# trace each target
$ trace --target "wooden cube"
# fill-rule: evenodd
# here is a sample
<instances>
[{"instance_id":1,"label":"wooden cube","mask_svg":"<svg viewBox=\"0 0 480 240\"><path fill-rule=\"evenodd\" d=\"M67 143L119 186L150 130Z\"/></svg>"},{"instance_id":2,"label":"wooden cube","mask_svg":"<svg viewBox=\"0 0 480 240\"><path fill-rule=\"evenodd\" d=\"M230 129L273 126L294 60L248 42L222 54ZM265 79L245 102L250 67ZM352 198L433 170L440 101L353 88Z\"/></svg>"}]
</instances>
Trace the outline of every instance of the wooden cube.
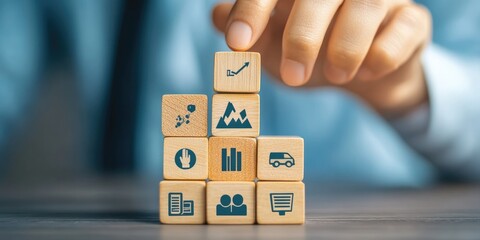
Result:
<instances>
[{"instance_id":1,"label":"wooden cube","mask_svg":"<svg viewBox=\"0 0 480 240\"><path fill-rule=\"evenodd\" d=\"M168 137L164 139L164 157L163 162L164 166L163 170L165 179L184 180L204 180L208 178L208 138L204 137Z\"/></svg>"},{"instance_id":2,"label":"wooden cube","mask_svg":"<svg viewBox=\"0 0 480 240\"><path fill-rule=\"evenodd\" d=\"M257 200L257 222L260 224L303 224L305 221L305 185L301 182L258 182L256 194Z\"/></svg>"},{"instance_id":3,"label":"wooden cube","mask_svg":"<svg viewBox=\"0 0 480 240\"><path fill-rule=\"evenodd\" d=\"M208 108L208 100L206 95L163 95L162 100L162 132L164 136L201 136L206 137L208 126L207 120Z\"/></svg>"},{"instance_id":4,"label":"wooden cube","mask_svg":"<svg viewBox=\"0 0 480 240\"><path fill-rule=\"evenodd\" d=\"M159 202L160 222L166 224L201 224L205 223L205 203L206 183L203 181L161 181L159 185Z\"/></svg>"},{"instance_id":5,"label":"wooden cube","mask_svg":"<svg viewBox=\"0 0 480 240\"><path fill-rule=\"evenodd\" d=\"M253 181L256 176L256 138L236 137L209 137L209 180L234 181Z\"/></svg>"},{"instance_id":6,"label":"wooden cube","mask_svg":"<svg viewBox=\"0 0 480 240\"><path fill-rule=\"evenodd\" d=\"M214 77L214 90L218 92L227 92L250 93L258 93L260 90L261 68L261 63L260 54L255 52L218 52L215 54Z\"/></svg>"},{"instance_id":7,"label":"wooden cube","mask_svg":"<svg viewBox=\"0 0 480 240\"><path fill-rule=\"evenodd\" d=\"M253 224L255 221L255 182L219 182L211 181L207 183L207 222L210 224Z\"/></svg>"},{"instance_id":8,"label":"wooden cube","mask_svg":"<svg viewBox=\"0 0 480 240\"><path fill-rule=\"evenodd\" d=\"M257 179L262 180L289 181L299 181L303 180L304 174L304 141L302 137L274 136L263 137L257 137Z\"/></svg>"},{"instance_id":9,"label":"wooden cube","mask_svg":"<svg viewBox=\"0 0 480 240\"><path fill-rule=\"evenodd\" d=\"M256 137L259 135L260 123L259 119L260 117L260 99L258 94L217 94L213 96L212 105L212 136L237 136Z\"/></svg>"}]
</instances>

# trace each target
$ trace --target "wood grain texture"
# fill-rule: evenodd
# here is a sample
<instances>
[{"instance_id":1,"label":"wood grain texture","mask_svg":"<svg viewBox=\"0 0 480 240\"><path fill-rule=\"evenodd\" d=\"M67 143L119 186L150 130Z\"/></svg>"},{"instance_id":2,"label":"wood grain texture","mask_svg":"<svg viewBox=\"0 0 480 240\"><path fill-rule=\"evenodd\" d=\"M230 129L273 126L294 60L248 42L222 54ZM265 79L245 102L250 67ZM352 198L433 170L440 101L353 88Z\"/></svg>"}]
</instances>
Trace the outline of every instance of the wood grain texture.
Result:
<instances>
[{"instance_id":1,"label":"wood grain texture","mask_svg":"<svg viewBox=\"0 0 480 240\"><path fill-rule=\"evenodd\" d=\"M200 136L207 137L208 122L207 120L208 112L208 99L206 95L194 94L188 94L184 95L163 95L162 100L162 132L164 136ZM191 104L195 105L195 111L189 112L186 107ZM178 122L176 118L180 116L185 122L179 126L177 124ZM184 117L189 113L189 119ZM187 120L190 122L187 124Z\"/></svg>"},{"instance_id":2,"label":"wood grain texture","mask_svg":"<svg viewBox=\"0 0 480 240\"><path fill-rule=\"evenodd\" d=\"M260 125L260 98L258 94L214 94L212 102L212 136L235 136L256 137L259 135ZM222 117L226 124L228 124L233 120L241 119L240 112L244 110L246 111L246 117L250 123L251 128L217 128L218 124ZM225 116L226 110L229 103L233 104L235 111L228 116Z\"/></svg>"},{"instance_id":3,"label":"wood grain texture","mask_svg":"<svg viewBox=\"0 0 480 240\"><path fill-rule=\"evenodd\" d=\"M302 137L286 136L262 136L257 138L257 177L259 180L300 181L304 179L304 141ZM284 155L283 159L278 159L279 155ZM288 167L291 162L295 162L292 166ZM281 154L283 153L288 153L290 156ZM294 160L292 161L288 158L291 156ZM276 163L277 161L279 165L277 167Z\"/></svg>"},{"instance_id":4,"label":"wood grain texture","mask_svg":"<svg viewBox=\"0 0 480 240\"><path fill-rule=\"evenodd\" d=\"M205 199L206 183L203 181L161 181L159 185L159 197L160 219L161 223L168 224L201 224L205 223ZM191 216L187 216L183 215L179 216L169 216L169 206L168 201L169 193L183 193L183 201L187 200L192 200L194 204L194 214Z\"/></svg>"},{"instance_id":5,"label":"wood grain texture","mask_svg":"<svg viewBox=\"0 0 480 240\"><path fill-rule=\"evenodd\" d=\"M260 224L303 224L305 221L305 185L301 182L258 182L256 194L257 196L257 222ZM285 196L288 194L292 194L293 201L291 207L291 212L288 211L284 212L284 215L280 215L280 211L285 209L284 205L280 205L275 208L275 204L284 204L285 203L276 202L272 208L271 194L274 194L273 197L281 196Z\"/></svg>"},{"instance_id":6,"label":"wood grain texture","mask_svg":"<svg viewBox=\"0 0 480 240\"><path fill-rule=\"evenodd\" d=\"M218 92L258 93L260 91L261 73L261 58L259 53L255 52L215 52L214 79L214 90ZM230 70L231 74L226 73ZM236 72L241 69L241 72ZM248 66L244 65L248 63ZM242 66L245 66L242 70Z\"/></svg>"},{"instance_id":7,"label":"wood grain texture","mask_svg":"<svg viewBox=\"0 0 480 240\"><path fill-rule=\"evenodd\" d=\"M164 154L163 165L164 163L163 173L164 179L175 180L204 180L208 178L208 138L204 137L168 137L164 139ZM194 153L190 155L190 151ZM182 156L186 153L186 157Z\"/></svg>"},{"instance_id":8,"label":"wood grain texture","mask_svg":"<svg viewBox=\"0 0 480 240\"><path fill-rule=\"evenodd\" d=\"M238 137L209 137L209 180L232 181L253 181L256 177L256 138ZM237 152L241 152L241 171L222 171L222 151L226 151L227 156L232 156L231 148L235 148Z\"/></svg>"},{"instance_id":9,"label":"wood grain texture","mask_svg":"<svg viewBox=\"0 0 480 240\"><path fill-rule=\"evenodd\" d=\"M207 183L207 222L210 224L251 224L255 223L255 182L221 182L211 181ZM246 206L246 215L240 216L217 216L217 207L220 203L220 200L223 195L227 195L232 199L237 193L243 197L243 202Z\"/></svg>"}]
</instances>

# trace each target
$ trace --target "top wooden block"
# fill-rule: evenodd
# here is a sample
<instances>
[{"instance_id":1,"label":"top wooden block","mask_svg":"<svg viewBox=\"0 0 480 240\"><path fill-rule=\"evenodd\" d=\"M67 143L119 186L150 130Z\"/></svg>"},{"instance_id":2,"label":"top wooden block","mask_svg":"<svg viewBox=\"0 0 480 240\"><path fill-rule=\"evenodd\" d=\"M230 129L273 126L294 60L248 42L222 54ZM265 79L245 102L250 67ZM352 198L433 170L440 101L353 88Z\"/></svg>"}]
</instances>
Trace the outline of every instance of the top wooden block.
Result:
<instances>
[{"instance_id":1,"label":"top wooden block","mask_svg":"<svg viewBox=\"0 0 480 240\"><path fill-rule=\"evenodd\" d=\"M215 52L214 79L214 90L218 92L257 93L260 91L261 65L260 54L255 52Z\"/></svg>"},{"instance_id":2,"label":"top wooden block","mask_svg":"<svg viewBox=\"0 0 480 240\"><path fill-rule=\"evenodd\" d=\"M208 122L207 123L208 105L208 99L206 95L164 95L162 98L162 132L164 136L200 136L204 137L207 136Z\"/></svg>"}]
</instances>

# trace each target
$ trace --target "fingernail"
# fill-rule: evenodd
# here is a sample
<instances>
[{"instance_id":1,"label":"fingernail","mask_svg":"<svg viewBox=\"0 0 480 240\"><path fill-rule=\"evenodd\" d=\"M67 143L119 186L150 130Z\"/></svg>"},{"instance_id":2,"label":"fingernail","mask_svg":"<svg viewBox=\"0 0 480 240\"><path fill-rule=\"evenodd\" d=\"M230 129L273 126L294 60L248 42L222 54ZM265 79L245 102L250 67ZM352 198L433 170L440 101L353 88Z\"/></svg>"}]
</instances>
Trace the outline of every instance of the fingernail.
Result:
<instances>
[{"instance_id":1,"label":"fingernail","mask_svg":"<svg viewBox=\"0 0 480 240\"><path fill-rule=\"evenodd\" d=\"M282 63L281 72L282 78L285 83L291 86L299 86L305 83L305 67L302 63L292 60L289 59L285 59Z\"/></svg>"},{"instance_id":2,"label":"fingernail","mask_svg":"<svg viewBox=\"0 0 480 240\"><path fill-rule=\"evenodd\" d=\"M368 69L364 67L361 67L357 73L357 77L361 80L367 81L372 79L373 75L373 73Z\"/></svg>"},{"instance_id":3,"label":"fingernail","mask_svg":"<svg viewBox=\"0 0 480 240\"><path fill-rule=\"evenodd\" d=\"M235 49L239 49L241 50L248 49L250 42L252 38L252 30L250 26L244 22L240 21L234 21L230 26L227 35L226 39L229 46Z\"/></svg>"},{"instance_id":4,"label":"fingernail","mask_svg":"<svg viewBox=\"0 0 480 240\"><path fill-rule=\"evenodd\" d=\"M342 69L335 66L331 64L327 63L325 69L325 73L328 79L333 82L339 84L345 83L348 81L348 77L347 72Z\"/></svg>"}]
</instances>

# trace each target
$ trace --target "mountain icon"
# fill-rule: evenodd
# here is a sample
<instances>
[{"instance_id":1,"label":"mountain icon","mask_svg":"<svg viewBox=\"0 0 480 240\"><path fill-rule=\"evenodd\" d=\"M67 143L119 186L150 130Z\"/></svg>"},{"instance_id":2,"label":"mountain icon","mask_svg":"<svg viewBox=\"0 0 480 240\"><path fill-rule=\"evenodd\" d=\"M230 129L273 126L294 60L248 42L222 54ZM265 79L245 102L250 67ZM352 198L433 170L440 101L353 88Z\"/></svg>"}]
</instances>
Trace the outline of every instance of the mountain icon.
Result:
<instances>
[{"instance_id":1,"label":"mountain icon","mask_svg":"<svg viewBox=\"0 0 480 240\"><path fill-rule=\"evenodd\" d=\"M245 109L243 110L239 113L237 113L235 108L233 104L229 101L228 104L223 115L219 120L217 125L216 128L252 128L252 127L247 117L247 114Z\"/></svg>"}]
</instances>

